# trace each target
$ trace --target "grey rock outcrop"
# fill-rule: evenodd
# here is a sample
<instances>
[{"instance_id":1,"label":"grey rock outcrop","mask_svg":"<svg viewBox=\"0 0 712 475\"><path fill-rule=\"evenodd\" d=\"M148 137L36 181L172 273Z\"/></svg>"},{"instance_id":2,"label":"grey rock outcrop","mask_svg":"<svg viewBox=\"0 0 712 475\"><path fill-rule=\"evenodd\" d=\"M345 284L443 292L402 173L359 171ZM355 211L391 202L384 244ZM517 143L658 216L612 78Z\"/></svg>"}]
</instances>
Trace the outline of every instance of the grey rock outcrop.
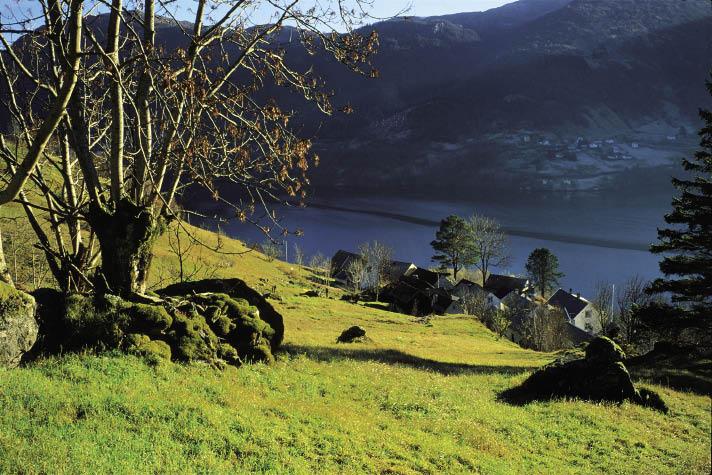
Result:
<instances>
[{"instance_id":1,"label":"grey rock outcrop","mask_svg":"<svg viewBox=\"0 0 712 475\"><path fill-rule=\"evenodd\" d=\"M35 316L36 304L33 297L4 283L0 282L0 367L16 367L20 362L24 354L30 350L36 341L38 333L38 326Z\"/></svg>"}]
</instances>

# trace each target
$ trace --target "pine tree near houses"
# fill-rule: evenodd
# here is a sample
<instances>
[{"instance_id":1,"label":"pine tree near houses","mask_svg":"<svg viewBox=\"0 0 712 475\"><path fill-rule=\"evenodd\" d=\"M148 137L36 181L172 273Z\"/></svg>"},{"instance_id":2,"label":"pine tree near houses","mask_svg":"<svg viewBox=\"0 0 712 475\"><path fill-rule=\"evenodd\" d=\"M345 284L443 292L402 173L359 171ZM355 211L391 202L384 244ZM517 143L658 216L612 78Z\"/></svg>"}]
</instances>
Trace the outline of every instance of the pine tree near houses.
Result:
<instances>
[{"instance_id":1,"label":"pine tree near houses","mask_svg":"<svg viewBox=\"0 0 712 475\"><path fill-rule=\"evenodd\" d=\"M465 267L473 263L476 256L474 246L474 242L467 223L463 218L455 215L451 215L441 221L440 226L436 234L436 239L431 242L431 245L437 253L431 260L441 263L441 268L445 269L449 267L453 269L453 277L456 281L458 272Z\"/></svg>"},{"instance_id":2,"label":"pine tree near houses","mask_svg":"<svg viewBox=\"0 0 712 475\"><path fill-rule=\"evenodd\" d=\"M665 254L659 266L665 277L655 281L649 290L654 293L670 293L674 303L680 304L690 317L712 317L712 111L702 109L699 114L705 123L700 131L701 147L692 160L683 160L683 167L692 177L685 179L672 178L673 184L681 194L673 199L673 211L665 216L665 220L671 227L658 230L659 243L651 247L651 252ZM707 88L712 96L712 82L707 82Z\"/></svg>"}]
</instances>

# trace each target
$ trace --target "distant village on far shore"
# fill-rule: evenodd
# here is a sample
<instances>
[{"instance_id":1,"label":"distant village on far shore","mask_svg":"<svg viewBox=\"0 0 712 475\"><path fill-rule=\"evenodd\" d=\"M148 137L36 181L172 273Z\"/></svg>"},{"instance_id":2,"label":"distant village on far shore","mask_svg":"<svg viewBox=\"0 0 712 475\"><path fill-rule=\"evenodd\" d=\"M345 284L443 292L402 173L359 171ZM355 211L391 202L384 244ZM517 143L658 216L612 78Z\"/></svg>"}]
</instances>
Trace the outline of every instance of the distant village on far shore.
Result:
<instances>
[{"instance_id":1,"label":"distant village on far shore","mask_svg":"<svg viewBox=\"0 0 712 475\"><path fill-rule=\"evenodd\" d=\"M538 190L555 191L595 190L605 186L607 175L611 172L640 167L655 167L667 165L689 146L694 146L694 140L690 142L693 135L684 126L680 126L675 132L668 128L654 133L630 135L601 135L594 137L587 135L574 135L567 137L525 129L507 133L497 134L489 138L493 141L507 147L509 160L505 166L512 172L523 173L529 175L529 180L523 180L522 189L526 191Z\"/></svg>"}]
</instances>

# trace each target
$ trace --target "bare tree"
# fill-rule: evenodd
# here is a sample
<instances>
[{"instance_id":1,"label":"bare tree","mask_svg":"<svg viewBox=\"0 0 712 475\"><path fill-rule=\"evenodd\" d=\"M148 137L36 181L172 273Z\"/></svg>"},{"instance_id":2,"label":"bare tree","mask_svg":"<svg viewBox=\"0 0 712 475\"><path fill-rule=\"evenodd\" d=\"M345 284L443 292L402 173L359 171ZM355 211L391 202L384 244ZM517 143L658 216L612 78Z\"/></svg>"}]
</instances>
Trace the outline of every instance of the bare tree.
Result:
<instances>
[{"instance_id":1,"label":"bare tree","mask_svg":"<svg viewBox=\"0 0 712 475\"><path fill-rule=\"evenodd\" d=\"M496 310L492 306L487 297L487 293L480 290L473 290L465 293L460 299L463 312L467 315L475 316L481 321L486 324L490 321L492 313Z\"/></svg>"},{"instance_id":2,"label":"bare tree","mask_svg":"<svg viewBox=\"0 0 712 475\"><path fill-rule=\"evenodd\" d=\"M360 253L365 263L365 284L375 293L376 301L379 301L380 291L383 286L387 285L393 260L392 257L393 249L377 241L372 242L362 244L359 248Z\"/></svg>"},{"instance_id":3,"label":"bare tree","mask_svg":"<svg viewBox=\"0 0 712 475\"><path fill-rule=\"evenodd\" d=\"M651 283L645 280L639 275L635 275L626 281L618 294L617 302L622 333L627 343L634 343L636 340L636 335L640 327L640 323L637 316L636 307L644 306L652 301L652 296L645 291Z\"/></svg>"},{"instance_id":4,"label":"bare tree","mask_svg":"<svg viewBox=\"0 0 712 475\"><path fill-rule=\"evenodd\" d=\"M281 256L281 246L271 240L266 240L260 247L268 262L272 262L273 261Z\"/></svg>"},{"instance_id":5,"label":"bare tree","mask_svg":"<svg viewBox=\"0 0 712 475\"><path fill-rule=\"evenodd\" d=\"M214 266L210 266L203 260L201 256L196 256L195 250L198 243L185 229L181 222L179 221L171 224L168 231L168 246L171 253L177 260L177 269L171 273L173 280L181 283L190 281L199 276L202 278L211 278L216 274L217 270Z\"/></svg>"},{"instance_id":6,"label":"bare tree","mask_svg":"<svg viewBox=\"0 0 712 475\"><path fill-rule=\"evenodd\" d=\"M368 0L312 2L297 0L283 3L264 0L226 2L220 10L212 0L197 0L190 26L173 17L174 2L145 0L140 11L129 9L123 0L102 2L109 13L84 23L83 0L37 0L43 28L35 29L31 18L1 23L0 38L5 51L0 57L0 86L9 93L3 105L20 129L14 141L22 146L18 155L6 141L0 141L0 155L6 163L5 189L0 192L0 204L16 201L24 206L52 270L65 290L92 283L85 279L89 269L100 261L93 244L95 238L102 256L98 276L107 291L126 296L144 292L155 240L176 216L174 208L183 190L192 184L201 187L239 219L258 225L267 234L275 229L288 234L270 208L270 203L283 201L282 196L304 198L308 169L319 161L309 141L296 135L289 124L293 109L280 107L273 91L288 89L326 114L333 114L332 94L310 64L291 61L287 56L300 49L310 55L323 52L356 73L376 76L368 61L378 45L376 34L362 35L355 29L363 22ZM272 16L268 25L252 26L250 15L257 9ZM161 32L171 26L179 37L171 45L161 41ZM47 216L54 242L39 223L36 213ZM231 183L235 200L224 197L219 188ZM294 32L286 44L281 34L288 25ZM29 185L39 194L40 200L25 196ZM9 35L24 35L11 45Z\"/></svg>"},{"instance_id":7,"label":"bare tree","mask_svg":"<svg viewBox=\"0 0 712 475\"><path fill-rule=\"evenodd\" d=\"M524 326L525 334L524 342L528 346L539 351L552 351L562 349L570 346L570 342L567 336L566 321L566 317L561 309L549 307L545 305L539 305L534 310L526 321Z\"/></svg>"},{"instance_id":8,"label":"bare tree","mask_svg":"<svg viewBox=\"0 0 712 475\"><path fill-rule=\"evenodd\" d=\"M30 18L14 18L0 26L0 39L3 49L0 59L0 88L5 92L0 107L5 109L13 125L8 137L0 134L0 158L5 162L0 182L6 186L0 192L0 206L17 200L22 205L52 273L63 290L83 290L89 283L85 275L96 261L92 252L93 234L87 244L79 219L80 199L74 172L75 162L67 155L68 143L65 112L80 80L82 58L86 58L84 31L83 0L46 0L41 2L41 14L33 25ZM64 180L62 188L52 187L44 171L44 163ZM49 233L42 225L38 213L44 214L52 229ZM24 35L12 46L7 35ZM42 198L33 200L28 195L28 186ZM49 156L47 148L56 143L57 154ZM43 23L37 31L29 29L37 23Z\"/></svg>"},{"instance_id":9,"label":"bare tree","mask_svg":"<svg viewBox=\"0 0 712 475\"><path fill-rule=\"evenodd\" d=\"M505 306L504 311L504 315L509 323L503 332L512 327L518 332L520 332L528 319L531 315L535 308L535 304L531 301L519 295L515 292L512 292L504 298L502 302Z\"/></svg>"},{"instance_id":10,"label":"bare tree","mask_svg":"<svg viewBox=\"0 0 712 475\"><path fill-rule=\"evenodd\" d=\"M322 254L317 252L310 260L309 266L317 279L323 286L328 287L331 274L331 261Z\"/></svg>"},{"instance_id":11,"label":"bare tree","mask_svg":"<svg viewBox=\"0 0 712 475\"><path fill-rule=\"evenodd\" d=\"M294 262L297 266L301 266L300 267L304 265L304 253L300 246L299 247L298 243L294 243Z\"/></svg>"},{"instance_id":12,"label":"bare tree","mask_svg":"<svg viewBox=\"0 0 712 475\"><path fill-rule=\"evenodd\" d=\"M473 215L468 220L467 224L469 233L471 233L474 253L473 265L480 271L482 278L482 286L484 286L488 275L492 267L500 267L506 265L509 261L509 257L507 239L506 235L497 221L490 218L478 215Z\"/></svg>"},{"instance_id":13,"label":"bare tree","mask_svg":"<svg viewBox=\"0 0 712 475\"><path fill-rule=\"evenodd\" d=\"M497 336L501 338L510 327L512 321L510 312L506 309L496 309L492 314L490 321L491 323L491 330L497 334Z\"/></svg>"},{"instance_id":14,"label":"bare tree","mask_svg":"<svg viewBox=\"0 0 712 475\"><path fill-rule=\"evenodd\" d=\"M346 267L345 271L347 275L347 280L350 286L353 293L356 294L360 293L364 279L364 275L366 270L366 265L362 259L352 259Z\"/></svg>"},{"instance_id":15,"label":"bare tree","mask_svg":"<svg viewBox=\"0 0 712 475\"><path fill-rule=\"evenodd\" d=\"M595 313L596 323L599 325L601 334L606 334L610 329L615 317L614 313L613 290L612 284L600 281L596 285L594 292L594 296L591 302L592 305L596 311Z\"/></svg>"},{"instance_id":16,"label":"bare tree","mask_svg":"<svg viewBox=\"0 0 712 475\"><path fill-rule=\"evenodd\" d=\"M3 240L3 236L0 230L0 280L4 283L14 287L14 281L11 274L10 270L7 265L4 251Z\"/></svg>"}]
</instances>

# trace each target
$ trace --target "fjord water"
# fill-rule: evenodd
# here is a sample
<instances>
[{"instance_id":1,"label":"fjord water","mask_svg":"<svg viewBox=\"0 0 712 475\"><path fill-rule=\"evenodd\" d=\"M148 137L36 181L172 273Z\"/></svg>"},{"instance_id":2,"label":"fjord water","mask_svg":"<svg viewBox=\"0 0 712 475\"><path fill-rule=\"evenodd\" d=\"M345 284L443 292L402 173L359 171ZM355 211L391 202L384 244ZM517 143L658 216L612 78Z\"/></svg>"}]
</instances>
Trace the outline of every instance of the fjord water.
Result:
<instances>
[{"instance_id":1,"label":"fjord water","mask_svg":"<svg viewBox=\"0 0 712 475\"><path fill-rule=\"evenodd\" d=\"M620 286L626 279L637 274L649 280L659 276L658 263L659 257L647 252L648 246L656 240L656 229L664 224L663 216L669 208L670 194L637 193L624 196L607 193L550 193L542 194L491 196L472 200L451 202L418 198L369 197L365 198L321 197L306 208L280 207L277 212L282 224L292 231L298 228L303 231L303 237L287 236L288 258L292 263L295 242L303 249L307 258L318 251L330 257L337 249L356 250L360 243L376 239L393 247L395 259L413 262L420 266L432 266L430 245L440 219L450 214L466 216L476 213L496 218L509 233L510 263L505 267L493 271L502 273L523 274L527 256L536 247L548 247L558 256L562 272L561 287L592 297L597 282L606 281ZM233 221L224 228L228 234L248 242L264 242L265 236L254 226ZM281 237L275 233L276 239L282 241Z\"/></svg>"}]
</instances>

